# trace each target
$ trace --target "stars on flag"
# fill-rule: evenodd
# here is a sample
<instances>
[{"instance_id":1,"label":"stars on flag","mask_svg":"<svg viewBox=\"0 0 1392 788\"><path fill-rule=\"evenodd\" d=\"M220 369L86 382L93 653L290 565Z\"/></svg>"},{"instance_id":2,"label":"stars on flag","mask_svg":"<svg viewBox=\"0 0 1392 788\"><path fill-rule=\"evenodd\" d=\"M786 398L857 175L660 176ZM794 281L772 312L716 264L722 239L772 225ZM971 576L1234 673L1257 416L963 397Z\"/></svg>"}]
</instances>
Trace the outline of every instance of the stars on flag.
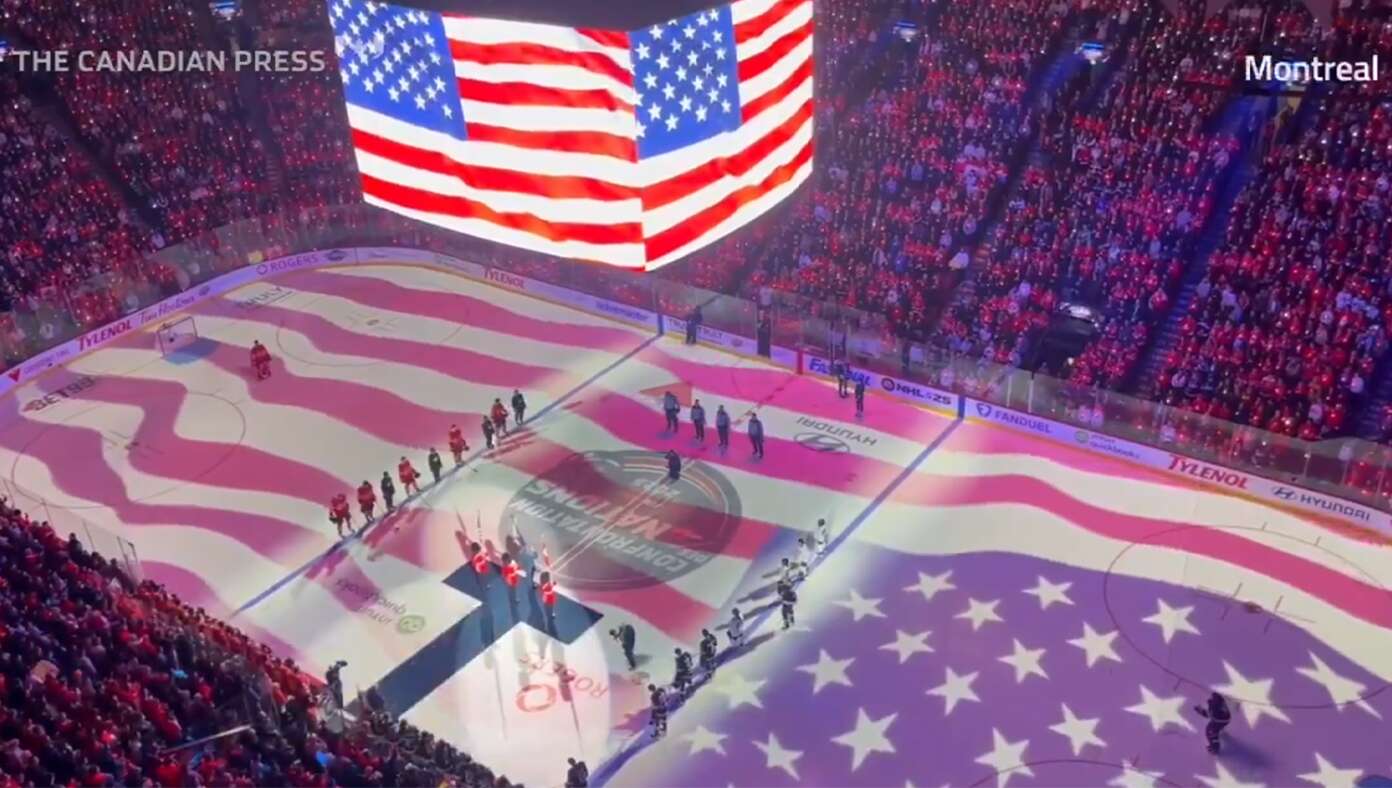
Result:
<instances>
[{"instance_id":1,"label":"stars on flag","mask_svg":"<svg viewBox=\"0 0 1392 788\"><path fill-rule=\"evenodd\" d=\"M1119 633L1115 631L1100 633L1094 630L1089 623L1083 622L1083 636L1068 641L1068 643L1084 650L1087 667L1091 668L1100 660L1111 660L1119 663L1123 660L1116 653L1113 644Z\"/></svg>"},{"instance_id":2,"label":"stars on flag","mask_svg":"<svg viewBox=\"0 0 1392 788\"><path fill-rule=\"evenodd\" d=\"M655 26L629 34L635 80L645 83L652 72L667 75L683 90L675 95L664 92L661 100L653 99L661 114L650 119L658 122L658 133L649 132L639 144L640 157L653 156L705 140L721 132L737 128L741 120L735 110L739 105L737 64L726 46L719 43L733 38L733 24L728 5L680 18L675 25Z\"/></svg>"},{"instance_id":3,"label":"stars on flag","mask_svg":"<svg viewBox=\"0 0 1392 788\"><path fill-rule=\"evenodd\" d=\"M1169 645L1176 633L1183 632L1197 635L1202 633L1187 619L1194 609L1193 605L1175 608L1170 606L1162 599L1157 599L1158 609L1156 613L1142 620L1160 628L1162 638L1165 644Z\"/></svg>"},{"instance_id":4,"label":"stars on flag","mask_svg":"<svg viewBox=\"0 0 1392 788\"><path fill-rule=\"evenodd\" d=\"M1000 604L1000 600L982 601L969 597L967 609L958 614L955 618L967 620L971 623L972 632L978 631L986 622L1001 622L1005 620L996 613L996 608Z\"/></svg>"},{"instance_id":5,"label":"stars on flag","mask_svg":"<svg viewBox=\"0 0 1392 788\"><path fill-rule=\"evenodd\" d=\"M899 664L903 664L916 653L933 653L933 648L925 643L931 632L927 630L916 634L911 634L902 630L896 630L895 641L880 646L880 650L892 651L897 654Z\"/></svg>"},{"instance_id":6,"label":"stars on flag","mask_svg":"<svg viewBox=\"0 0 1392 788\"><path fill-rule=\"evenodd\" d=\"M867 617L884 618L885 614L881 611L879 607L882 600L877 598L864 598L854 589L850 589L848 599L834 602L837 606L845 608L851 612L854 621L859 621Z\"/></svg>"},{"instance_id":7,"label":"stars on flag","mask_svg":"<svg viewBox=\"0 0 1392 788\"><path fill-rule=\"evenodd\" d=\"M899 714L891 713L877 720L868 716L864 708L858 708L855 725L851 730L831 740L835 743L851 748L852 752L851 773L857 771L872 752L893 754L897 751L887 735L887 731Z\"/></svg>"},{"instance_id":8,"label":"stars on flag","mask_svg":"<svg viewBox=\"0 0 1392 788\"><path fill-rule=\"evenodd\" d=\"M825 687L831 684L839 684L849 687L853 686L847 674L848 667L854 662L854 658L848 658L841 660L833 659L825 649L819 651L818 662L797 667L798 671L805 672L811 675L813 680L812 694L817 694Z\"/></svg>"}]
</instances>

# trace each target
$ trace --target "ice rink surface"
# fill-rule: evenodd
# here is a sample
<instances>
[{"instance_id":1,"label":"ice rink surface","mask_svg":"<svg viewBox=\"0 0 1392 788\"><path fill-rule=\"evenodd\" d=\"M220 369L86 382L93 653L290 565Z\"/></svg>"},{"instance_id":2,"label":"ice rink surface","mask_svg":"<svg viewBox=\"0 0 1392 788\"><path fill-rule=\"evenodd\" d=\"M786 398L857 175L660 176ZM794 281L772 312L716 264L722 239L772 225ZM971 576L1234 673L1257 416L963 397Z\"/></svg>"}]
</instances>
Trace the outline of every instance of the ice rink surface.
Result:
<instances>
[{"instance_id":1,"label":"ice rink surface","mask_svg":"<svg viewBox=\"0 0 1392 788\"><path fill-rule=\"evenodd\" d=\"M349 694L376 685L393 708L515 780L558 786L568 757L583 757L602 781L618 785L1207 785L1372 784L1392 773L1388 736L1392 666L1392 559L1386 544L1130 465L872 396L864 419L826 383L429 269L385 265L298 272L247 287L193 309L199 339L166 357L150 333L134 335L20 387L0 404L0 467L10 488L122 535L136 544L146 575L237 624L318 674L340 657ZM674 647L694 650L704 627L720 636L732 606L747 612L749 640L673 712L667 737L649 738L646 684L671 681ZM403 454L423 473L431 446L445 455L446 475L353 539L340 541L324 510L331 496L394 471ZM772 595L778 564L821 517L831 523L832 545L798 589L797 625L784 631ZM510 593L495 572L480 580L464 557L474 541L494 560L529 549L559 578L560 602L548 617L527 581ZM516 388L528 398L527 422L486 452L479 420L496 397L507 403ZM736 424L729 452L695 440L685 413L694 398L713 416L722 404ZM1197 705L1214 689L1234 702L1221 756L1207 754ZM638 669L630 671L608 630L626 621L637 628ZM270 380L252 380L247 349L259 338L276 358ZM659 397L671 389L684 404L679 435L664 432ZM752 412L766 424L767 458L753 459L743 430ZM457 469L444 444L451 423L463 426L471 448ZM686 462L681 482L662 482L669 447Z\"/></svg>"}]
</instances>

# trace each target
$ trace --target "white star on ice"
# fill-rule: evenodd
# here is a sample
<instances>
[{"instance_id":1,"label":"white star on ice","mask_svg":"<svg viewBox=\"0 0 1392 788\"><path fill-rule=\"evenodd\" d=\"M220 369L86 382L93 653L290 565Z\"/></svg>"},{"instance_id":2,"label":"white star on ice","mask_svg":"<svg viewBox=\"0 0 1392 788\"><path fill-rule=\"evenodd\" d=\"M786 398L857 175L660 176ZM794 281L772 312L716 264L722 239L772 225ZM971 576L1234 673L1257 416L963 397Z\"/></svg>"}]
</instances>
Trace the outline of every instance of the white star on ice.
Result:
<instances>
[{"instance_id":1,"label":"white star on ice","mask_svg":"<svg viewBox=\"0 0 1392 788\"><path fill-rule=\"evenodd\" d=\"M714 50L717 60L725 60L726 51L722 48L717 48Z\"/></svg>"},{"instance_id":2,"label":"white star on ice","mask_svg":"<svg viewBox=\"0 0 1392 788\"><path fill-rule=\"evenodd\" d=\"M690 112L692 105L692 100L687 96L683 96L678 103L683 112Z\"/></svg>"},{"instance_id":3,"label":"white star on ice","mask_svg":"<svg viewBox=\"0 0 1392 788\"><path fill-rule=\"evenodd\" d=\"M674 52L680 52L683 47L679 40L674 39L671 44L671 47Z\"/></svg>"},{"instance_id":4,"label":"white star on ice","mask_svg":"<svg viewBox=\"0 0 1392 788\"><path fill-rule=\"evenodd\" d=\"M803 755L802 751L785 749L778 741L775 734L770 732L767 742L754 741L753 744L761 750L766 756L766 769L780 768L796 780L800 779L796 769L796 761Z\"/></svg>"},{"instance_id":5,"label":"white star on ice","mask_svg":"<svg viewBox=\"0 0 1392 788\"><path fill-rule=\"evenodd\" d=\"M714 9L710 9L707 13L711 21L718 21L719 17L719 12Z\"/></svg>"},{"instance_id":6,"label":"white star on ice","mask_svg":"<svg viewBox=\"0 0 1392 788\"><path fill-rule=\"evenodd\" d=\"M1125 708L1128 711L1148 718L1154 732L1159 732L1166 724L1172 724L1193 732L1194 726L1179 711L1186 701L1182 695L1169 698L1161 698L1152 693L1146 686L1140 685L1141 703Z\"/></svg>"},{"instance_id":7,"label":"white star on ice","mask_svg":"<svg viewBox=\"0 0 1392 788\"><path fill-rule=\"evenodd\" d=\"M711 35L712 39L716 42L720 42L723 37L723 33L719 30L714 30Z\"/></svg>"},{"instance_id":8,"label":"white star on ice","mask_svg":"<svg viewBox=\"0 0 1392 788\"><path fill-rule=\"evenodd\" d=\"M684 66L678 66L674 73L680 81L685 81L688 73Z\"/></svg>"},{"instance_id":9,"label":"white star on ice","mask_svg":"<svg viewBox=\"0 0 1392 788\"><path fill-rule=\"evenodd\" d=\"M1033 649L1025 649L1018 639L1013 639L1013 653L998 660L1014 667L1017 684L1022 683L1027 676L1034 675L1047 679L1047 673L1042 669L1040 662L1045 652L1045 648Z\"/></svg>"},{"instance_id":10,"label":"white star on ice","mask_svg":"<svg viewBox=\"0 0 1392 788\"><path fill-rule=\"evenodd\" d=\"M688 65L695 67L699 61L699 55L693 51L688 53L687 58Z\"/></svg>"},{"instance_id":11,"label":"white star on ice","mask_svg":"<svg viewBox=\"0 0 1392 788\"><path fill-rule=\"evenodd\" d=\"M1121 788L1155 788L1157 780L1162 777L1162 772L1147 772L1131 767L1123 767L1121 773L1110 781L1109 785Z\"/></svg>"},{"instance_id":12,"label":"white star on ice","mask_svg":"<svg viewBox=\"0 0 1392 788\"><path fill-rule=\"evenodd\" d=\"M684 27L682 31L685 36L688 40L693 39L697 30L689 24Z\"/></svg>"},{"instance_id":13,"label":"white star on ice","mask_svg":"<svg viewBox=\"0 0 1392 788\"><path fill-rule=\"evenodd\" d=\"M664 70L668 68L671 63L666 54L659 54L656 59L659 68Z\"/></svg>"},{"instance_id":14,"label":"white star on ice","mask_svg":"<svg viewBox=\"0 0 1392 788\"><path fill-rule=\"evenodd\" d=\"M855 658L847 658L843 660L832 659L826 650L820 650L817 662L796 667L798 671L809 673L813 678L813 695L817 694L821 689L830 684L841 684L849 687L853 686L847 675L847 670Z\"/></svg>"},{"instance_id":15,"label":"white star on ice","mask_svg":"<svg viewBox=\"0 0 1392 788\"><path fill-rule=\"evenodd\" d=\"M446 118L453 118L453 112L449 106L445 105L442 109L443 113Z\"/></svg>"},{"instance_id":16,"label":"white star on ice","mask_svg":"<svg viewBox=\"0 0 1392 788\"><path fill-rule=\"evenodd\" d=\"M438 52L433 52L433 51L429 54L429 58L433 64L437 66L441 64L442 59Z\"/></svg>"},{"instance_id":17,"label":"white star on ice","mask_svg":"<svg viewBox=\"0 0 1392 788\"><path fill-rule=\"evenodd\" d=\"M971 621L972 631L978 631L983 624L990 621L1003 622L1003 619L994 611L1000 600L995 600L984 602L969 597L968 608L954 617Z\"/></svg>"},{"instance_id":18,"label":"white star on ice","mask_svg":"<svg viewBox=\"0 0 1392 788\"><path fill-rule=\"evenodd\" d=\"M745 705L749 705L759 708L764 708L757 692L767 682L764 680L750 681L734 671L721 672L713 686L719 692L727 696L730 711Z\"/></svg>"},{"instance_id":19,"label":"white star on ice","mask_svg":"<svg viewBox=\"0 0 1392 788\"><path fill-rule=\"evenodd\" d=\"M394 102L398 102L400 97L400 93L397 89L393 87L388 90L389 95L390 99Z\"/></svg>"},{"instance_id":20,"label":"white star on ice","mask_svg":"<svg viewBox=\"0 0 1392 788\"><path fill-rule=\"evenodd\" d=\"M697 17L697 21L700 26L704 27L708 26L709 22L708 18L704 15L700 15Z\"/></svg>"},{"instance_id":21,"label":"white star on ice","mask_svg":"<svg viewBox=\"0 0 1392 788\"><path fill-rule=\"evenodd\" d=\"M1095 732L1100 720L1099 718L1081 719L1076 716L1065 702L1062 706L1063 719L1060 723L1050 726L1050 730L1068 738L1075 757L1080 755L1083 748L1089 745L1105 748L1105 742L1098 737Z\"/></svg>"},{"instance_id":22,"label":"white star on ice","mask_svg":"<svg viewBox=\"0 0 1392 788\"><path fill-rule=\"evenodd\" d=\"M665 122L667 130L671 131L676 129L678 124L678 117L674 114L669 114Z\"/></svg>"},{"instance_id":23,"label":"white star on ice","mask_svg":"<svg viewBox=\"0 0 1392 788\"><path fill-rule=\"evenodd\" d=\"M646 44L640 43L635 48L635 52L638 57L638 59L643 60L647 59L650 55L650 49Z\"/></svg>"},{"instance_id":24,"label":"white star on ice","mask_svg":"<svg viewBox=\"0 0 1392 788\"><path fill-rule=\"evenodd\" d=\"M947 666L945 682L929 690L925 694L942 697L945 702L944 716L950 715L959 701L966 701L979 702L980 698L976 695L971 686L978 676L978 671L962 675L956 674L951 668Z\"/></svg>"},{"instance_id":25,"label":"white star on ice","mask_svg":"<svg viewBox=\"0 0 1392 788\"><path fill-rule=\"evenodd\" d=\"M1215 773L1213 777L1208 777L1196 775L1197 779L1212 788L1263 788L1263 783L1249 783L1243 782L1231 774L1221 762L1215 762Z\"/></svg>"},{"instance_id":26,"label":"white star on ice","mask_svg":"<svg viewBox=\"0 0 1392 788\"><path fill-rule=\"evenodd\" d=\"M862 598L856 590L851 589L849 598L845 600L836 600L834 604L850 610L853 616L853 620L857 622L866 617L884 618L885 614L879 610L880 598Z\"/></svg>"},{"instance_id":27,"label":"white star on ice","mask_svg":"<svg viewBox=\"0 0 1392 788\"><path fill-rule=\"evenodd\" d=\"M425 98L421 95L417 95L415 98L415 103L418 109L424 109L427 103Z\"/></svg>"},{"instance_id":28,"label":"white star on ice","mask_svg":"<svg viewBox=\"0 0 1392 788\"><path fill-rule=\"evenodd\" d=\"M644 83L646 88L651 89L656 89L658 81L656 75L650 72L644 76Z\"/></svg>"},{"instance_id":29,"label":"white star on ice","mask_svg":"<svg viewBox=\"0 0 1392 788\"><path fill-rule=\"evenodd\" d=\"M1029 742L1023 739L1017 742L1010 742L1002 736L998 729L993 728L993 746L991 750L976 759L976 762L987 766L996 771L996 788L1003 788L1013 775L1033 776L1032 768L1024 763L1022 756Z\"/></svg>"},{"instance_id":30,"label":"white star on ice","mask_svg":"<svg viewBox=\"0 0 1392 788\"><path fill-rule=\"evenodd\" d=\"M1227 696L1241 700L1241 707L1249 726L1255 727L1256 723L1265 715L1289 723L1291 719L1278 707L1271 704L1270 697L1275 679L1249 680L1225 660L1223 666L1229 680L1226 684L1215 686L1215 690Z\"/></svg>"},{"instance_id":31,"label":"white star on ice","mask_svg":"<svg viewBox=\"0 0 1392 788\"><path fill-rule=\"evenodd\" d=\"M1035 596L1039 599L1041 610L1045 610L1055 603L1070 605L1074 604L1067 594L1068 589L1071 588L1072 582L1066 582L1055 584L1040 575L1034 588L1023 590L1023 593Z\"/></svg>"},{"instance_id":32,"label":"white star on ice","mask_svg":"<svg viewBox=\"0 0 1392 788\"><path fill-rule=\"evenodd\" d=\"M648 107L648 112L650 120L660 120L662 116L662 111L661 106L657 104L653 104Z\"/></svg>"},{"instance_id":33,"label":"white star on ice","mask_svg":"<svg viewBox=\"0 0 1392 788\"><path fill-rule=\"evenodd\" d=\"M1169 644L1176 632L1186 632L1198 635L1200 631L1188 621L1188 616L1195 610L1193 606L1172 608L1162 599L1157 599L1158 611L1142 621L1158 626L1161 630L1164 643Z\"/></svg>"},{"instance_id":34,"label":"white star on ice","mask_svg":"<svg viewBox=\"0 0 1392 788\"><path fill-rule=\"evenodd\" d=\"M856 771L871 752L878 752L892 754L896 752L893 744L886 735L887 730L897 717L897 713L892 713L878 720L870 719L864 709L859 708L854 729L832 739L833 742L852 748L852 772Z\"/></svg>"},{"instance_id":35,"label":"white star on ice","mask_svg":"<svg viewBox=\"0 0 1392 788\"><path fill-rule=\"evenodd\" d=\"M722 88L726 86L728 82L728 78L726 74L722 73L716 76L717 84ZM951 574L950 570L945 574L949 575Z\"/></svg>"},{"instance_id":36,"label":"white star on ice","mask_svg":"<svg viewBox=\"0 0 1392 788\"><path fill-rule=\"evenodd\" d=\"M731 103L727 100L721 100L720 105L723 112L728 113L730 112L732 107Z\"/></svg>"},{"instance_id":37,"label":"white star on ice","mask_svg":"<svg viewBox=\"0 0 1392 788\"><path fill-rule=\"evenodd\" d=\"M1366 685L1342 676L1336 672L1311 651L1309 655L1313 666L1296 668L1298 672L1323 687L1329 695L1331 700L1341 711L1349 706L1355 706L1380 719L1381 715L1362 695Z\"/></svg>"},{"instance_id":38,"label":"white star on ice","mask_svg":"<svg viewBox=\"0 0 1392 788\"><path fill-rule=\"evenodd\" d=\"M657 39L661 39L664 31L660 26L655 25L648 31L652 38Z\"/></svg>"},{"instance_id":39,"label":"white star on ice","mask_svg":"<svg viewBox=\"0 0 1392 788\"><path fill-rule=\"evenodd\" d=\"M926 644L926 640L932 631L926 630L917 634L911 634L901 630L896 630L896 637L894 641L880 646L880 650L895 651L899 659L899 664L903 664L913 655L917 653L929 653L935 650Z\"/></svg>"},{"instance_id":40,"label":"white star on ice","mask_svg":"<svg viewBox=\"0 0 1392 788\"><path fill-rule=\"evenodd\" d=\"M707 118L708 112L706 107L702 106L697 108L695 111L695 115L698 122L704 122Z\"/></svg>"},{"instance_id":41,"label":"white star on ice","mask_svg":"<svg viewBox=\"0 0 1392 788\"><path fill-rule=\"evenodd\" d=\"M675 87L669 84L664 84L662 88L662 93L665 100L672 100L675 96Z\"/></svg>"},{"instance_id":42,"label":"white star on ice","mask_svg":"<svg viewBox=\"0 0 1392 788\"><path fill-rule=\"evenodd\" d=\"M1116 630L1105 633L1099 633L1092 629L1090 625L1085 622L1082 636L1068 641L1072 645L1084 650L1087 666L1092 667L1098 660L1105 659L1122 662L1121 658L1116 653L1112 644L1119 634Z\"/></svg>"},{"instance_id":43,"label":"white star on ice","mask_svg":"<svg viewBox=\"0 0 1392 788\"><path fill-rule=\"evenodd\" d=\"M374 84L373 79L369 78L363 83L363 88L367 93L371 93L374 88Z\"/></svg>"},{"instance_id":44,"label":"white star on ice","mask_svg":"<svg viewBox=\"0 0 1392 788\"><path fill-rule=\"evenodd\" d=\"M703 726L699 726L694 730L682 738L690 743L690 755L695 755L704 751L714 751L722 756L726 754L722 742L728 736L713 732Z\"/></svg>"},{"instance_id":45,"label":"white star on ice","mask_svg":"<svg viewBox=\"0 0 1392 788\"><path fill-rule=\"evenodd\" d=\"M1300 779L1330 788L1355 788L1357 781L1363 774L1363 769L1339 769L1319 753L1315 753L1317 771L1297 775Z\"/></svg>"},{"instance_id":46,"label":"white star on ice","mask_svg":"<svg viewBox=\"0 0 1392 788\"><path fill-rule=\"evenodd\" d=\"M918 571L918 582L904 587L905 591L911 593L921 593L925 601L931 601L938 593L957 588L951 581L952 569L937 575L931 575Z\"/></svg>"},{"instance_id":47,"label":"white star on ice","mask_svg":"<svg viewBox=\"0 0 1392 788\"><path fill-rule=\"evenodd\" d=\"M692 89L698 92L702 90L704 85L704 80L701 76L697 76L692 79Z\"/></svg>"}]
</instances>

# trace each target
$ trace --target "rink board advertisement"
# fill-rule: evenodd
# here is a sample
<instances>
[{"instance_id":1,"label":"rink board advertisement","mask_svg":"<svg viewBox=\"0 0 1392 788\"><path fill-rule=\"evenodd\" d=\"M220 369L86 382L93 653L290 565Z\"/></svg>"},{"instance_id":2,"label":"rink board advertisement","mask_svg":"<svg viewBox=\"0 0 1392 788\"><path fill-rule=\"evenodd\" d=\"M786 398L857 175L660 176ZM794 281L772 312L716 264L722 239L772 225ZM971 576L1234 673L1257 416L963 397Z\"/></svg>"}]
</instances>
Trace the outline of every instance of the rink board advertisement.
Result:
<instances>
[{"instance_id":1,"label":"rink board advertisement","mask_svg":"<svg viewBox=\"0 0 1392 788\"><path fill-rule=\"evenodd\" d=\"M1216 488L1228 490L1287 507L1337 518L1392 538L1392 516L1364 505L1206 462L1154 447L1137 443L981 401L968 399L965 412L968 417L997 424L1063 444L1074 446L1187 477Z\"/></svg>"},{"instance_id":2,"label":"rink board advertisement","mask_svg":"<svg viewBox=\"0 0 1392 788\"><path fill-rule=\"evenodd\" d=\"M854 380L864 380L868 389L881 391L900 399L944 412L954 417L959 416L960 398L956 395L916 383L904 381L872 371L850 367L850 377ZM821 356L806 354L804 358L807 371L821 376L834 377L835 371L831 360Z\"/></svg>"},{"instance_id":3,"label":"rink board advertisement","mask_svg":"<svg viewBox=\"0 0 1392 788\"><path fill-rule=\"evenodd\" d=\"M48 370L136 331L146 330L199 303L272 276L303 269L373 263L412 263L438 268L601 315L658 330L660 318L657 313L434 252L409 248L368 247L314 251L265 260L253 258L247 266L227 273L64 342L6 371L0 378L0 396ZM1392 515L1348 500L1204 462L1171 452L945 392L864 369L851 368L852 379L864 380L869 388L958 417L966 416L1191 478L1211 486L1230 490L1279 505L1336 518L1392 538ZM701 327L699 339L747 355L755 355L753 341L716 329ZM805 370L828 378L835 375L830 359L812 354L804 355ZM786 368L797 369L797 352L774 346L771 361ZM685 333L685 321L664 315L660 319L672 331Z\"/></svg>"}]
</instances>

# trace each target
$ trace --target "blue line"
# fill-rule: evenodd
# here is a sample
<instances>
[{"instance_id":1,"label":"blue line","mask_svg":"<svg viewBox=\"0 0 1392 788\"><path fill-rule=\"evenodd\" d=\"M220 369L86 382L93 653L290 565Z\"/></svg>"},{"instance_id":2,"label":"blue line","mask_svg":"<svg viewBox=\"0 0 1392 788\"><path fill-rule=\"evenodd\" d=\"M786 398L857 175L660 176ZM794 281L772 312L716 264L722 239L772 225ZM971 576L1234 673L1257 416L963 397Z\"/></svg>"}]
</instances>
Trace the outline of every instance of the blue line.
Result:
<instances>
[{"instance_id":1,"label":"blue line","mask_svg":"<svg viewBox=\"0 0 1392 788\"><path fill-rule=\"evenodd\" d=\"M369 528L367 524L353 536L344 538L287 575L281 578L251 598L233 613L234 617L255 606L277 592L318 563L340 549L346 549L347 543L357 538ZM541 409L526 423L530 425L543 418L566 401L642 351L661 338L661 334L654 334L631 350L571 389ZM459 472L482 456L487 450L485 445L476 450L460 465L455 466L442 475L441 482L445 481L447 476ZM407 503L436 489L439 485L433 485L421 492L403 499L394 513L399 515L406 507ZM385 512L382 518L373 523L379 526L386 517Z\"/></svg>"},{"instance_id":2,"label":"blue line","mask_svg":"<svg viewBox=\"0 0 1392 788\"><path fill-rule=\"evenodd\" d=\"M928 457L939 448L963 421L960 414L931 442L861 511L839 535L830 541L824 552L819 555L809 568L806 576L810 577L812 569L821 564L861 526L888 498L903 482L907 480ZM591 775L591 785L600 786L617 776L617 772L652 741L644 737L645 730L641 729L633 734L598 766ZM752 634L758 631L780 606L774 604L757 615L750 618L747 633Z\"/></svg>"}]
</instances>

